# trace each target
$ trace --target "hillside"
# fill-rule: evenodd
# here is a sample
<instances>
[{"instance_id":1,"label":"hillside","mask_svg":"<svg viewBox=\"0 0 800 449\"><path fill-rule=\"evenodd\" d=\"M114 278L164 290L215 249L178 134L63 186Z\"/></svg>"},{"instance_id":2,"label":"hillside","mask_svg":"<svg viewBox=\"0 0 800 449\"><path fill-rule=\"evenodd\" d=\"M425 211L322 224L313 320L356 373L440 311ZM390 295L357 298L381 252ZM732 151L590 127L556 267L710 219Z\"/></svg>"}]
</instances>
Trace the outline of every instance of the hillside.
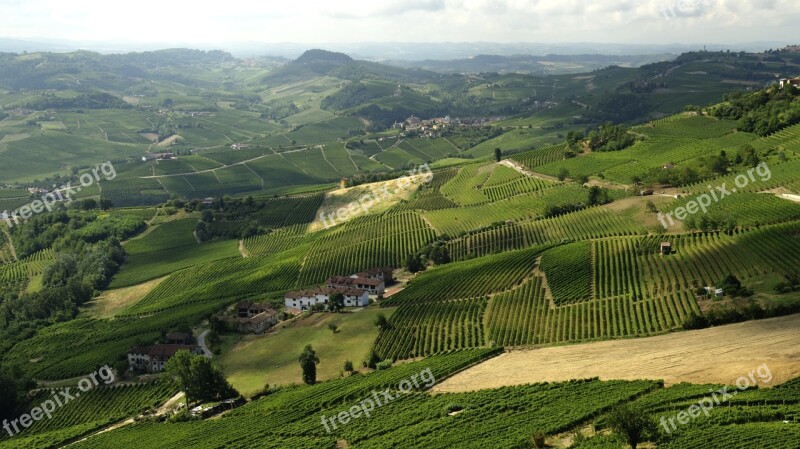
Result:
<instances>
[{"instance_id":1,"label":"hillside","mask_svg":"<svg viewBox=\"0 0 800 449\"><path fill-rule=\"evenodd\" d=\"M793 447L799 418L797 353L791 330L800 309L800 89L771 82L795 59L776 54L698 52L635 68L613 66L583 74L538 76L516 73L442 74L360 61L340 53L313 49L279 67L218 52L173 50L124 56L88 53L9 55L0 93L0 210L34 210L29 219L0 219L0 379L14 416L37 405L33 386L75 386L81 377L108 364L125 383L88 393L57 418L0 441L0 447L175 447L529 447L532 435L542 432L552 447L620 447L612 421L620 405L646 411L654 419L676 413L765 362L772 371L755 379L726 405L682 428L647 435L660 448L689 448L720 440L723 447ZM207 346L215 367L248 402L211 420L162 407L177 389L127 368L131 349L166 342L178 334ZM329 278L388 267L398 281L358 306L336 311ZM610 378L589 369L592 356L614 365L610 355L673 359L686 342L704 363L699 374L680 363L650 364L639 370L617 364ZM342 415L375 391L387 391L397 399L376 408L370 420L324 421ZM71 202L33 208L55 186L81 187ZM301 372L297 357L311 344L317 352L313 382ZM509 372L509 382L470 388L448 386ZM316 307L289 303L312 293L331 300ZM250 306L269 324L251 332ZM434 378L400 393L424 372ZM654 339L674 349L653 356ZM192 404L218 405L224 397ZM736 346L743 333L754 341ZM769 352L768 343L789 348ZM34 68L56 64L54 72ZM739 355L711 357L715 351Z\"/></svg>"}]
</instances>

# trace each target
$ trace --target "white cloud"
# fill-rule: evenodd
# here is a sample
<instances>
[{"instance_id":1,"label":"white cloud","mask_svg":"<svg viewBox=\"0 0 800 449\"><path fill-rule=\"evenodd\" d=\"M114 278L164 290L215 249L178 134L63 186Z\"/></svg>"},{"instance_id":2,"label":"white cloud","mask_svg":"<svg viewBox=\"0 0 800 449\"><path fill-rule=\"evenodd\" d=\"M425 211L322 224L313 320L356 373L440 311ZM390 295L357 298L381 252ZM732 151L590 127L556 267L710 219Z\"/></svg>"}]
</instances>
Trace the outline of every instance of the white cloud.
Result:
<instances>
[{"instance_id":1,"label":"white cloud","mask_svg":"<svg viewBox=\"0 0 800 449\"><path fill-rule=\"evenodd\" d=\"M447 41L546 42L606 42L669 43L678 42L713 43L776 40L792 41L795 37L794 24L800 22L800 3L783 0L618 0L614 1L554 0L388 0L367 3L360 0L327 1L303 0L276 2L229 0L223 2L143 0L135 2L114 2L91 0L0 0L0 35L6 37L40 37L73 40L194 43L223 45L227 42L349 42L394 41L430 42Z\"/></svg>"}]
</instances>

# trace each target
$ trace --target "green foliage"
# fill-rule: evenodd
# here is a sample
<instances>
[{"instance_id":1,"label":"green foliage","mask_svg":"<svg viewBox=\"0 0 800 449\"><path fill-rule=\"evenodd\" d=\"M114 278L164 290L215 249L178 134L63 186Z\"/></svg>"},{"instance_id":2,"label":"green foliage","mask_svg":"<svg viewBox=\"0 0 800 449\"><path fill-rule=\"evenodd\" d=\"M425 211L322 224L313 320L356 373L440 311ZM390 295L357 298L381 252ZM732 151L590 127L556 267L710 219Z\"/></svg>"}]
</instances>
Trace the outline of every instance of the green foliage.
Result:
<instances>
[{"instance_id":1,"label":"green foliage","mask_svg":"<svg viewBox=\"0 0 800 449\"><path fill-rule=\"evenodd\" d=\"M800 98L792 88L779 89L774 87L750 93L734 93L726 95L725 102L710 110L713 115L719 117L739 120L738 129L747 132L753 132L761 136L767 136L789 126L800 123Z\"/></svg>"},{"instance_id":2,"label":"green foliage","mask_svg":"<svg viewBox=\"0 0 800 449\"><path fill-rule=\"evenodd\" d=\"M187 403L218 401L235 397L239 395L226 379L222 370L219 366L213 364L211 360L201 355L193 355L187 351L183 350L178 352L169 359L165 367L165 372L174 379L177 387L186 394Z\"/></svg>"},{"instance_id":3,"label":"green foliage","mask_svg":"<svg viewBox=\"0 0 800 449\"><path fill-rule=\"evenodd\" d=\"M615 432L624 436L631 448L636 449L639 443L645 440L648 436L652 436L656 431L656 422L649 416L645 410L640 410L628 405L621 405L613 408L609 415L608 419L609 425L613 428Z\"/></svg>"},{"instance_id":4,"label":"green foliage","mask_svg":"<svg viewBox=\"0 0 800 449\"><path fill-rule=\"evenodd\" d=\"M618 151L627 148L635 143L635 137L627 132L623 127L609 123L601 126L596 130L591 131L588 136L588 146L594 151Z\"/></svg>"},{"instance_id":5,"label":"green foliage","mask_svg":"<svg viewBox=\"0 0 800 449\"><path fill-rule=\"evenodd\" d=\"M316 366L320 361L311 345L307 345L300 355L298 359L302 372L303 382L308 385L312 385L316 383Z\"/></svg>"},{"instance_id":6,"label":"green foliage","mask_svg":"<svg viewBox=\"0 0 800 449\"><path fill-rule=\"evenodd\" d=\"M330 297L328 307L329 310L334 313L339 312L344 308L344 295L340 292L334 292ZM336 330L334 327L333 331L335 332Z\"/></svg>"}]
</instances>

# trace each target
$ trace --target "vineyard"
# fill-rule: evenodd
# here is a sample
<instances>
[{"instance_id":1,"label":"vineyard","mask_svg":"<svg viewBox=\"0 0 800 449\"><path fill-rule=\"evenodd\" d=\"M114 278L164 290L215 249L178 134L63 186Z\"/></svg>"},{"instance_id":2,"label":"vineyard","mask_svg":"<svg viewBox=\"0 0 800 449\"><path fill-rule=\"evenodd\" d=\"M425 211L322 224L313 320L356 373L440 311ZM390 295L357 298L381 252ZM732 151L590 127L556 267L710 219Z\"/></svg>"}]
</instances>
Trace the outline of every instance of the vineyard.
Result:
<instances>
[{"instance_id":1,"label":"vineyard","mask_svg":"<svg viewBox=\"0 0 800 449\"><path fill-rule=\"evenodd\" d=\"M431 302L439 302L454 299L475 298L512 288L514 286L520 284L525 277L530 276L538 255L548 247L544 246L500 254L462 262L453 263L432 269L418 276L403 290L383 301L383 305L390 306Z\"/></svg>"},{"instance_id":2,"label":"vineyard","mask_svg":"<svg viewBox=\"0 0 800 449\"><path fill-rule=\"evenodd\" d=\"M399 267L404 263L407 255L416 251L435 238L434 233L425 222L416 213L404 212L383 216L372 216L358 217L315 239L310 243L300 275L298 285L303 286L316 284L323 281L332 275L342 275L354 273L367 268L382 266Z\"/></svg>"},{"instance_id":3,"label":"vineyard","mask_svg":"<svg viewBox=\"0 0 800 449\"><path fill-rule=\"evenodd\" d=\"M556 305L565 305L570 303L582 301L591 297L592 265L590 246L590 242L578 242L565 245L546 251L542 256L540 266L546 276Z\"/></svg>"},{"instance_id":4,"label":"vineyard","mask_svg":"<svg viewBox=\"0 0 800 449\"><path fill-rule=\"evenodd\" d=\"M55 259L55 254L52 249L46 249L38 252L29 256L22 260L3 264L0 264L0 283L20 281L23 281L42 274L47 266Z\"/></svg>"},{"instance_id":5,"label":"vineyard","mask_svg":"<svg viewBox=\"0 0 800 449\"><path fill-rule=\"evenodd\" d=\"M222 305L234 298L266 293L285 291L295 287L299 270L298 259L286 256L276 261L266 256L230 259L213 262L176 272L160 284L143 298L124 312L121 316L139 316L196 303L212 301ZM198 284L198 279L203 279L203 283Z\"/></svg>"},{"instance_id":6,"label":"vineyard","mask_svg":"<svg viewBox=\"0 0 800 449\"><path fill-rule=\"evenodd\" d=\"M22 341L5 354L6 362L19 364L29 374L38 379L47 380L64 379L86 375L104 364L112 363L134 346L153 343L158 339L164 329L169 329L191 320L199 320L219 310L220 304L214 302L191 304L146 317L128 319L104 320L81 318L66 322L54 324L36 333L32 338ZM29 363L33 359L37 363Z\"/></svg>"},{"instance_id":7,"label":"vineyard","mask_svg":"<svg viewBox=\"0 0 800 449\"><path fill-rule=\"evenodd\" d=\"M483 330L483 314L486 304L486 298L409 304L401 307L390 317L390 327L380 333L373 348L380 359L402 359L419 357L446 352L451 350L481 347L485 345Z\"/></svg>"},{"instance_id":8,"label":"vineyard","mask_svg":"<svg viewBox=\"0 0 800 449\"><path fill-rule=\"evenodd\" d=\"M99 183L101 190L101 199L110 200L116 207L145 206L163 203L169 199L169 194L156 179L137 179L120 179L108 182L103 182Z\"/></svg>"},{"instance_id":9,"label":"vineyard","mask_svg":"<svg viewBox=\"0 0 800 449\"><path fill-rule=\"evenodd\" d=\"M140 413L147 409L154 408L165 402L174 392L173 387L165 383L153 383L128 386L111 387L101 386L84 393L53 413L53 418L38 421L12 439L0 437L0 448L17 448L50 447L58 445L72 438L80 436L90 431ZM44 389L30 399L30 404L37 405L57 394L58 390Z\"/></svg>"},{"instance_id":10,"label":"vineyard","mask_svg":"<svg viewBox=\"0 0 800 449\"><path fill-rule=\"evenodd\" d=\"M574 184L569 185L561 185L524 195L516 196L484 204L460 207L451 209L438 210L422 213L438 232L452 236L489 226L496 223L502 223L510 220L517 221L531 220L542 217L547 206L558 206L570 204L586 204L589 190Z\"/></svg>"},{"instance_id":11,"label":"vineyard","mask_svg":"<svg viewBox=\"0 0 800 449\"><path fill-rule=\"evenodd\" d=\"M154 448L188 444L194 447L323 447L334 449L337 440L346 441L351 448L371 448L416 447L422 448L479 447L515 448L529 442L531 433L540 430L552 434L565 431L608 410L612 405L658 390L659 384L653 381L614 381L580 380L571 382L510 387L469 393L431 395L423 392L408 393L374 411L370 419L355 420L328 433L320 422L320 416L334 416L376 391L387 388L396 395L398 383L429 368L437 383L467 366L496 354L496 350L466 350L433 357L365 375L357 375L312 386L284 390L232 411L225 419L173 424L142 423L92 438L76 446L80 448L119 447L133 444ZM458 415L447 413L453 410L465 410Z\"/></svg>"},{"instance_id":12,"label":"vineyard","mask_svg":"<svg viewBox=\"0 0 800 449\"><path fill-rule=\"evenodd\" d=\"M565 239L581 240L614 236L622 236L644 234L645 230L642 226L602 207L594 207L548 219L509 224L484 231L471 233L448 242L448 248L453 259L460 260L476 257L481 257L498 252L524 248L551 242L559 242Z\"/></svg>"},{"instance_id":13,"label":"vineyard","mask_svg":"<svg viewBox=\"0 0 800 449\"><path fill-rule=\"evenodd\" d=\"M556 344L590 340L650 335L678 328L688 314L700 312L693 293L679 293L636 301L624 298L591 300L555 308L546 298L546 292L540 277L534 277L525 282L522 286L512 291L492 296L486 311L487 337L490 344L505 346L522 346Z\"/></svg>"},{"instance_id":14,"label":"vineyard","mask_svg":"<svg viewBox=\"0 0 800 449\"><path fill-rule=\"evenodd\" d=\"M567 143L539 149L518 154L510 158L530 170L535 171L535 168L542 165L563 160L567 149Z\"/></svg>"},{"instance_id":15,"label":"vineyard","mask_svg":"<svg viewBox=\"0 0 800 449\"><path fill-rule=\"evenodd\" d=\"M471 164L460 168L457 174L440 188L441 193L450 200L461 205L472 205L481 204L489 201L489 198L484 195L479 189L486 181L492 173L491 166L484 164Z\"/></svg>"}]
</instances>

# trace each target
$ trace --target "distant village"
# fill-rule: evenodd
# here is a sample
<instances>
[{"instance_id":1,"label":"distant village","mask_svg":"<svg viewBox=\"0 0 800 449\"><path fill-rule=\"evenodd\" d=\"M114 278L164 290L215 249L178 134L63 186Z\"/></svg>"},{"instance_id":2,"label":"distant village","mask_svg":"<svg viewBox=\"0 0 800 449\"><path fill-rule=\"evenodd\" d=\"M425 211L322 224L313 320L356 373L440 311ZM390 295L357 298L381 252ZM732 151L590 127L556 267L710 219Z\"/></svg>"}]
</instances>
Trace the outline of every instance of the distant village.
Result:
<instances>
[{"instance_id":1,"label":"distant village","mask_svg":"<svg viewBox=\"0 0 800 449\"><path fill-rule=\"evenodd\" d=\"M444 117L440 117L429 119L420 119L412 114L409 118L402 122L395 122L392 129L400 129L407 133L416 132L420 137L431 138L436 138L441 136L441 132L448 127L461 126L472 126L481 127L502 119L502 116L477 117L465 118L452 118L448 115Z\"/></svg>"}]
</instances>

